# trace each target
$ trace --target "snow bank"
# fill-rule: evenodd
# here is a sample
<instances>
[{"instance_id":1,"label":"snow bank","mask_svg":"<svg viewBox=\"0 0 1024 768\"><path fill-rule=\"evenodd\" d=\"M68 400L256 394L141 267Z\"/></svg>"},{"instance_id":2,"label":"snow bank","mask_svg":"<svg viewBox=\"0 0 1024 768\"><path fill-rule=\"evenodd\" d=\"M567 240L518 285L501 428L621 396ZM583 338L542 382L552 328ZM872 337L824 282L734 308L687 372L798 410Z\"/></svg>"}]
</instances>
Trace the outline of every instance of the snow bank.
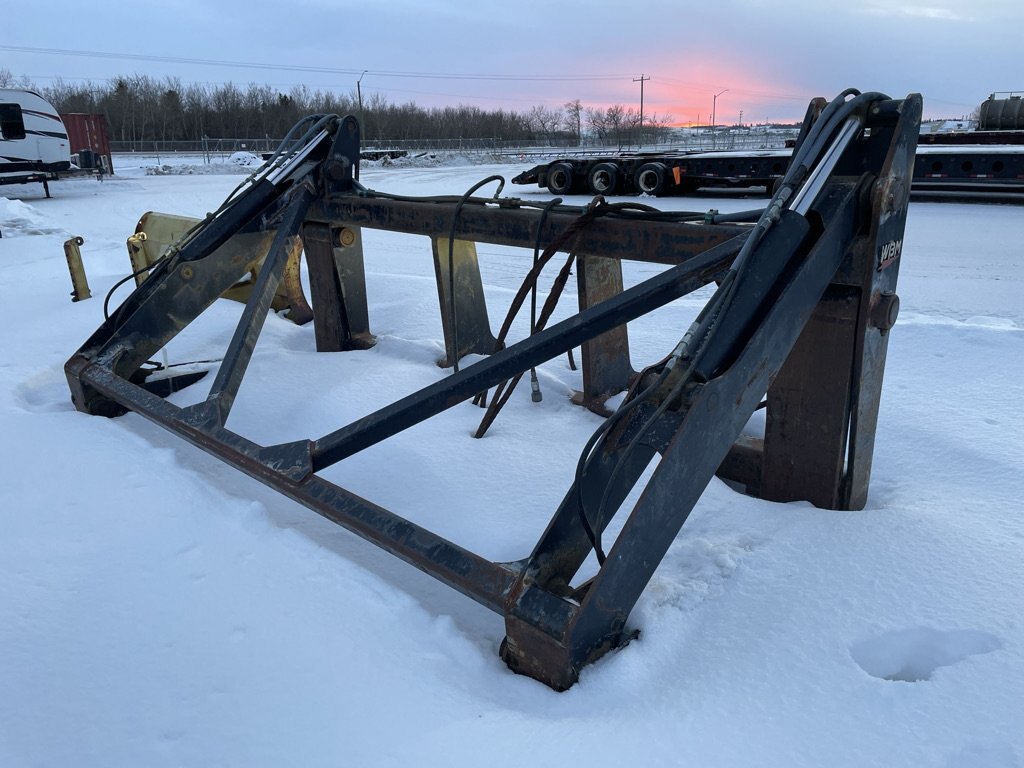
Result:
<instances>
[{"instance_id":1,"label":"snow bank","mask_svg":"<svg viewBox=\"0 0 1024 768\"><path fill-rule=\"evenodd\" d=\"M63 230L34 207L19 200L0 197L0 237L14 237L18 236L61 233Z\"/></svg>"},{"instance_id":2,"label":"snow bank","mask_svg":"<svg viewBox=\"0 0 1024 768\"><path fill-rule=\"evenodd\" d=\"M223 175L248 174L262 166L264 162L262 158L249 152L235 152L227 158L219 158L215 161L201 163L181 162L144 165L146 175Z\"/></svg>"}]
</instances>

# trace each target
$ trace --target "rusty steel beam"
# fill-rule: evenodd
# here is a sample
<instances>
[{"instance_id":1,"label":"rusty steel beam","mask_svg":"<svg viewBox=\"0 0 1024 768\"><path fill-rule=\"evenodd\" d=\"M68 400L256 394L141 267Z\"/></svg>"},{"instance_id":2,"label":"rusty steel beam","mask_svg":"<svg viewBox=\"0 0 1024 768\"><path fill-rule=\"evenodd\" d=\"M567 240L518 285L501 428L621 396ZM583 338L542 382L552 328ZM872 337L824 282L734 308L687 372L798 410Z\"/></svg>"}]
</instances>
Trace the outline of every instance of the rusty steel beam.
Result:
<instances>
[{"instance_id":1,"label":"rusty steel beam","mask_svg":"<svg viewBox=\"0 0 1024 768\"><path fill-rule=\"evenodd\" d=\"M339 227L377 229L430 237L446 350L441 366L448 367L467 353L488 354L495 351L495 338L491 330L474 242L526 248L552 241L588 210L577 206L558 206L540 216L536 205L510 198L496 202L472 197L468 202L345 195L324 198L314 204L311 214L325 228L329 219L335 232ZM559 250L579 253L578 298L580 311L622 291L621 260L628 260L670 265L680 264L748 231L745 227L733 225L710 226L692 221L652 220L624 213L594 219ZM623 324L582 345L583 388L572 400L601 415L609 415L604 405L607 398L627 388L634 372L630 363L626 328ZM457 291L449 298L448 240L454 218L458 237L453 262ZM706 274L706 282L712 282L729 264L723 258L718 272ZM322 301L345 303L339 291Z\"/></svg>"},{"instance_id":2,"label":"rusty steel beam","mask_svg":"<svg viewBox=\"0 0 1024 768\"><path fill-rule=\"evenodd\" d=\"M675 221L644 219L640 216L619 215L597 218L582 231L572 244L573 250L585 254L598 254L607 258L675 265L747 231L744 227L725 224L711 226L695 223L681 224ZM559 206L548 213L539 228L538 207L515 199L503 199L499 205L475 197L459 209L456 235L462 240L532 249L537 241L548 243L575 221L586 209L573 206ZM309 219L431 237L448 237L457 202L429 201L367 196L345 196L321 199L314 204Z\"/></svg>"}]
</instances>

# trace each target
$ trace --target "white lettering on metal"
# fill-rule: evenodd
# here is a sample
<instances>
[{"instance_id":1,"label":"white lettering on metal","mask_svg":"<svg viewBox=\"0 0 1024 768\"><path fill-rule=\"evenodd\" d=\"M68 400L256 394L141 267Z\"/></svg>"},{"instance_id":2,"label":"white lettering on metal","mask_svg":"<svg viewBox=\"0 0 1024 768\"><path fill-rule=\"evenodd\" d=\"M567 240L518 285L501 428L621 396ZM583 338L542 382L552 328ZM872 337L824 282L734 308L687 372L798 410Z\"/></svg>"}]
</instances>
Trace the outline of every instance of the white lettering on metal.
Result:
<instances>
[{"instance_id":1,"label":"white lettering on metal","mask_svg":"<svg viewBox=\"0 0 1024 768\"><path fill-rule=\"evenodd\" d=\"M888 266L901 255L902 245L902 239L890 241L882 246L879 254L878 269L881 270Z\"/></svg>"}]
</instances>

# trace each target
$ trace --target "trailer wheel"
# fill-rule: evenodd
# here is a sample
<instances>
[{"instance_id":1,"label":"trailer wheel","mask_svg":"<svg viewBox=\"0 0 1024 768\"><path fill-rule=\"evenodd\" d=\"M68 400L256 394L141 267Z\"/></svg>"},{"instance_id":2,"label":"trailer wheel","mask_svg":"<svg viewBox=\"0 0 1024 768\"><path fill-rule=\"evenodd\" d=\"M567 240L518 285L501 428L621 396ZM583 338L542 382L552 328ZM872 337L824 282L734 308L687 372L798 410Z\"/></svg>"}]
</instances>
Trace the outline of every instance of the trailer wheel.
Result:
<instances>
[{"instance_id":1,"label":"trailer wheel","mask_svg":"<svg viewBox=\"0 0 1024 768\"><path fill-rule=\"evenodd\" d=\"M572 166L568 163L562 162L557 162L548 167L546 181L548 189L552 194L558 195L562 195L571 193L574 185L574 175Z\"/></svg>"},{"instance_id":2,"label":"trailer wheel","mask_svg":"<svg viewBox=\"0 0 1024 768\"><path fill-rule=\"evenodd\" d=\"M650 162L640 166L634 174L634 184L638 192L655 196L663 194L667 185L668 171L664 163Z\"/></svg>"},{"instance_id":3,"label":"trailer wheel","mask_svg":"<svg viewBox=\"0 0 1024 768\"><path fill-rule=\"evenodd\" d=\"M612 195L617 191L619 178L618 177L619 171L615 164L607 162L603 162L595 165L589 171L587 180L590 192L595 195Z\"/></svg>"}]
</instances>

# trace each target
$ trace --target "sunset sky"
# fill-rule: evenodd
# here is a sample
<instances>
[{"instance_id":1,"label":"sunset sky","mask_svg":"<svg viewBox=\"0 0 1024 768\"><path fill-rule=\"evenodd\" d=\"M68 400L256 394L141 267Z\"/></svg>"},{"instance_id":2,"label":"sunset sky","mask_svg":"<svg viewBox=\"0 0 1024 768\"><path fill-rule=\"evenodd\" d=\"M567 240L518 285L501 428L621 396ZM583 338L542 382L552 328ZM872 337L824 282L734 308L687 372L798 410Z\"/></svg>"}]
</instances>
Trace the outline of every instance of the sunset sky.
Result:
<instances>
[{"instance_id":1,"label":"sunset sky","mask_svg":"<svg viewBox=\"0 0 1024 768\"><path fill-rule=\"evenodd\" d=\"M1024 69L1020 49L1024 4L1021 0L930 0L837 2L833 0L726 0L704 3L658 0L623 2L567 0L387 1L291 0L287 3L192 0L137 0L120 11L62 0L17 4L6 10L0 41L0 67L45 87L55 79L104 81L116 75L143 74L203 83L270 84L284 91L297 84L354 93L359 79L364 100L378 94L391 102L414 102L426 106L462 103L524 111L535 105L553 107L578 98L587 106L640 106L640 76L644 76L644 113L671 117L673 123L709 122L717 93L717 123L753 122L800 120L810 97L833 96L847 87L886 92L897 98L916 91L924 95L926 117L959 117L969 113L993 91L1024 90Z\"/></svg>"}]
</instances>

